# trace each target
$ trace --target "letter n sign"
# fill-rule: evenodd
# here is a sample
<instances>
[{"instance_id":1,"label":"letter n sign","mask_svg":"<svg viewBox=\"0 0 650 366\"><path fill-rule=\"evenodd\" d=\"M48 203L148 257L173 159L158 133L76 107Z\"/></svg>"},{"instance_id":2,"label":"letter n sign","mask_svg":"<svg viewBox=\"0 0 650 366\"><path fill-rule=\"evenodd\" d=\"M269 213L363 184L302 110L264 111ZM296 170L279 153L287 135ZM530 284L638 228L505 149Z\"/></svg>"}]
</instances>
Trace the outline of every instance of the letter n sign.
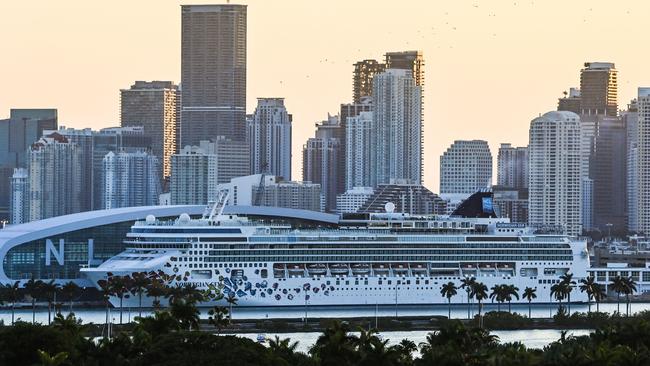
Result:
<instances>
[{"instance_id":1,"label":"letter n sign","mask_svg":"<svg viewBox=\"0 0 650 366\"><path fill-rule=\"evenodd\" d=\"M64 265L64 239L59 239L59 246L58 251L50 239L46 239L45 258L45 265L50 267L51 263L51 256L54 256L59 265Z\"/></svg>"}]
</instances>

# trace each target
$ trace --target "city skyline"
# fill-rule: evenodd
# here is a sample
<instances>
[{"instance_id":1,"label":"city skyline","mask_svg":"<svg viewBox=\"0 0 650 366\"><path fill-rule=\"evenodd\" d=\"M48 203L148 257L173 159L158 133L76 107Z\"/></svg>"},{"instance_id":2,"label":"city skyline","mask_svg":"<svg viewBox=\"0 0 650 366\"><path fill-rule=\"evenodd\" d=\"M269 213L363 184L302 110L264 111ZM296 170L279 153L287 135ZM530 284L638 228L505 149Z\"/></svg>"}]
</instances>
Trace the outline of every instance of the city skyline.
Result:
<instances>
[{"instance_id":1,"label":"city skyline","mask_svg":"<svg viewBox=\"0 0 650 366\"><path fill-rule=\"evenodd\" d=\"M637 32L636 27L650 6L642 3L622 5L615 9L605 7L605 2L582 4L562 4L562 12L555 11L559 2L491 4L469 2L427 5L412 1L399 8L392 7L390 2L373 2L372 8L362 1L351 4L336 1L323 3L245 1L249 8L247 113L252 113L256 98L271 95L284 97L294 117L292 152L293 176L300 176L302 146L313 133L314 124L327 112L336 113L340 104L352 102L352 75L355 62L370 58L381 59L386 51L422 50L426 61L427 85L424 106L424 184L434 190L438 189L438 157L455 138L488 140L494 156L500 143L509 142L516 146L526 145L530 119L553 108L563 91L580 85L579 71L587 61L615 62L619 73L619 107L624 107L636 94L636 87L650 84L650 78L643 74L643 63L633 48L617 41ZM81 2L55 4L28 2L0 4L0 13L13 15L2 19L10 35L4 43L7 54L20 56L0 59L0 65L7 73L6 86L0 94L0 110L7 111L11 108L58 108L61 126L98 128L119 125L119 89L137 80L180 80L180 4L214 3L207 1L157 3L144 1L134 4L117 1L111 7ZM360 32L354 16L360 12L368 14L365 32ZM486 129L484 114L508 109ZM540 20L550 16L556 17L555 23L572 26L549 28ZM465 108L468 92L482 97L472 97L473 108ZM102 13L102 19L72 15L81 13L88 14ZM26 12L34 25L25 30L24 24ZM558 54L558 58L530 57L536 55ZM335 27L328 27L327 19L338 19ZM297 44L301 52L291 53ZM458 110L464 110L462 118L458 118ZM414 12L412 7L420 7L422 11Z\"/></svg>"}]
</instances>

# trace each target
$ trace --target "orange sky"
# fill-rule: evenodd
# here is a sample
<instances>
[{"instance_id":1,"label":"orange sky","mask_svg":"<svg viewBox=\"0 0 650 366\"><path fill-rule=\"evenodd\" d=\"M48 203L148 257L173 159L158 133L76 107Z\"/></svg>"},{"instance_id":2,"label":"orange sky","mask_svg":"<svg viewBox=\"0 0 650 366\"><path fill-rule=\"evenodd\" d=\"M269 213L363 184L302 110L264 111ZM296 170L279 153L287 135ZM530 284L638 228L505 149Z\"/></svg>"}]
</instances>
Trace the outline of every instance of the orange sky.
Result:
<instances>
[{"instance_id":1,"label":"orange sky","mask_svg":"<svg viewBox=\"0 0 650 366\"><path fill-rule=\"evenodd\" d=\"M363 58L381 58L384 52L417 49L424 51L426 64L425 107L425 185L438 192L439 156L454 139L487 139L495 159L499 143L526 144L529 123L532 118L554 108L563 90L579 84L579 70L585 61L615 61L619 74L619 105L626 105L636 92L636 86L650 86L650 76L645 37L650 1L586 1L578 0L492 1L278 0L235 1L248 4L248 110L253 111L256 97L283 96L294 118L293 159L294 180L301 177L301 148L306 139L313 135L313 124L338 111L338 103L350 101L352 64ZM134 80L170 80L180 82L180 4L211 3L207 1L182 2L168 0L56 1L0 1L0 73L3 86L0 90L0 118L8 116L10 108L55 107L59 109L60 123L70 127L103 127L117 125L119 121L119 89L129 87Z\"/></svg>"}]
</instances>

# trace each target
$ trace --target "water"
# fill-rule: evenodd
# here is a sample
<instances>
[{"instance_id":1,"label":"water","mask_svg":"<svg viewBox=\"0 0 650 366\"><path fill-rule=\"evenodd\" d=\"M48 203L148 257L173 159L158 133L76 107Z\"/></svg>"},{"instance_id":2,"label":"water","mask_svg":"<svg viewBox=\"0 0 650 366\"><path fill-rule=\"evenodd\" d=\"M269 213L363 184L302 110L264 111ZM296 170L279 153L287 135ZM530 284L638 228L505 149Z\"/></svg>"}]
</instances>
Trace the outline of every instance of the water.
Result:
<instances>
[{"instance_id":1,"label":"water","mask_svg":"<svg viewBox=\"0 0 650 366\"><path fill-rule=\"evenodd\" d=\"M561 335L561 330L545 329L540 330L522 330L494 331L490 333L498 336L501 343L516 342L520 342L529 348L542 348L550 343L559 339ZM297 350L303 352L307 352L321 334L317 332L309 332L305 333L269 333L265 335L271 339L278 335L280 339L289 338L293 341L299 341ZM380 333L383 339L389 341L389 345L394 345L405 339L411 340L417 345L426 341L426 337L429 331L389 331ZM576 336L587 335L591 331L579 329L581 330L568 330L567 333ZM256 341L257 334L241 334L240 336Z\"/></svg>"},{"instance_id":2,"label":"water","mask_svg":"<svg viewBox=\"0 0 650 366\"><path fill-rule=\"evenodd\" d=\"M375 316L384 317L394 317L396 313L395 306L325 307L306 307L258 308L233 308L233 319L270 319L279 318L302 319L306 314L308 318L332 318L341 319L353 317L367 317L371 323ZM530 348L541 348L560 338L561 330L547 329L532 330L494 331L492 333L498 336L502 343L519 341ZM401 317L418 316L447 316L448 306L432 305L430 306L398 306L397 315ZM409 339L417 344L425 341L428 331L392 331L380 333L391 344L397 344L403 339ZM299 350L306 352L319 336L320 332L309 332L305 333L270 333L266 335L271 338L277 335L281 338L288 338L299 342ZM104 323L106 314L103 308L73 309L77 317L85 323ZM540 304L532 306L532 316L538 318L547 318L557 312L557 305ZM452 304L451 318L467 319L467 304ZM15 311L16 319L31 322L32 313L30 308L22 308ZM123 311L123 321L127 322L138 316L138 309L125 309ZM631 303L631 313L650 309L650 303ZM528 317L528 305L512 305L512 311ZM39 307L36 314L36 322L47 323L47 311ZM600 311L612 313L617 310L617 303L600 304ZM0 319L7 324L11 322L11 311L3 308L0 312ZM587 312L588 305L571 305L571 312ZM111 317L114 323L119 323L119 309L111 309ZM569 333L578 336L588 334L590 330L570 330ZM497 305L484 304L484 311L497 310ZM255 341L257 334L239 334ZM201 309L201 318L207 318L207 309ZM477 311L477 306L473 305L471 309L472 317ZM141 312L145 316L151 314L151 308ZM625 312L625 304L621 303L620 311ZM507 304L500 309L506 312ZM65 308L62 314L68 314ZM596 310L592 304L592 311Z\"/></svg>"},{"instance_id":3,"label":"water","mask_svg":"<svg viewBox=\"0 0 650 366\"><path fill-rule=\"evenodd\" d=\"M234 306L233 311L233 319L266 319L285 318L290 319L315 318L329 318L340 319L353 317L358 318L362 317L374 319L375 315L382 317L395 317L396 310L393 306L322 307L290 307L238 308ZM448 307L443 305L415 306L401 305L397 308L397 317L427 316L448 316ZM101 308L74 308L75 315L85 323L105 323L105 310ZM535 318L549 318L557 312L557 305L539 304L533 304L531 314ZM467 319L467 304L452 304L451 318ZM16 318L25 321L32 321L32 315L31 308L16 309ZM135 308L123 308L123 320L126 322L138 316L139 311ZM650 303L631 303L631 313L650 310ZM600 312L614 313L617 309L617 303L606 303L600 305ZM513 312L528 316L528 305L524 304L511 305ZM37 308L36 321L46 323L48 316L46 309ZM11 322L11 311L5 308L0 310L0 319L6 324ZM571 312L587 312L589 307L585 304L578 305L574 304L571 308ZM119 323L119 309L112 308L110 317ZM489 303L484 305L484 312L497 310L497 305ZM477 315L477 307L475 303L471 308L471 316ZM207 318L208 309L202 308L200 317ZM142 310L142 315L151 315L151 309ZM625 314L625 304L621 302L620 310ZM501 311L507 311L507 305L501 305ZM63 313L67 315L67 306L62 309ZM592 311L596 310L596 306L592 304Z\"/></svg>"}]
</instances>

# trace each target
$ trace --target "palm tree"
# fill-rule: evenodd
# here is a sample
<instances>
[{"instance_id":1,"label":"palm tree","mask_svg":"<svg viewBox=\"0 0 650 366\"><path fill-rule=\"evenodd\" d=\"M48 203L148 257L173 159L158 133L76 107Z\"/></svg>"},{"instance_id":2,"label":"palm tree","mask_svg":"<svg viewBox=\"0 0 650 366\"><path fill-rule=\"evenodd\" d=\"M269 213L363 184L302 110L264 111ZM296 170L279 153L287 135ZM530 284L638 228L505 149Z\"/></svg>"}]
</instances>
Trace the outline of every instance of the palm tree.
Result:
<instances>
[{"instance_id":1,"label":"palm tree","mask_svg":"<svg viewBox=\"0 0 650 366\"><path fill-rule=\"evenodd\" d=\"M627 277L623 279L624 286L624 290L623 291L626 297L626 316L628 316L629 318L630 308L630 295L634 293L637 289L636 282L631 278L633 277Z\"/></svg>"},{"instance_id":2,"label":"palm tree","mask_svg":"<svg viewBox=\"0 0 650 366\"><path fill-rule=\"evenodd\" d=\"M109 322L109 309L110 301L109 303L110 298L113 294L112 291L112 287L110 286L108 281L102 279L97 282L98 285L100 289L100 293L102 294L102 298L104 301L106 307L105 316L105 323L108 328Z\"/></svg>"},{"instance_id":3,"label":"palm tree","mask_svg":"<svg viewBox=\"0 0 650 366\"><path fill-rule=\"evenodd\" d=\"M15 304L23 297L20 291L20 281L15 281L13 285L11 284L6 284L0 289L2 293L2 299L12 304L11 310L12 314L12 318L11 323L13 325L15 321Z\"/></svg>"},{"instance_id":4,"label":"palm tree","mask_svg":"<svg viewBox=\"0 0 650 366\"><path fill-rule=\"evenodd\" d=\"M69 281L61 287L61 292L64 297L68 299L69 303L69 313L72 313L73 301L75 296L81 288L74 282L73 281Z\"/></svg>"},{"instance_id":5,"label":"palm tree","mask_svg":"<svg viewBox=\"0 0 650 366\"><path fill-rule=\"evenodd\" d=\"M45 351L41 350L37 350L39 359L41 363L41 365L46 366L58 366L63 364L68 358L68 352L60 352L55 355L51 355Z\"/></svg>"},{"instance_id":6,"label":"palm tree","mask_svg":"<svg viewBox=\"0 0 650 366\"><path fill-rule=\"evenodd\" d=\"M596 283L595 278L594 276L589 276L580 280L579 290L582 292L586 292L588 296L588 311L590 314L591 310L591 302L594 297L595 291L596 293L596 288L595 288L598 284Z\"/></svg>"},{"instance_id":7,"label":"palm tree","mask_svg":"<svg viewBox=\"0 0 650 366\"><path fill-rule=\"evenodd\" d=\"M156 309L160 307L160 297L166 296L169 289L161 279L155 276L150 276L149 278L150 282L146 288L146 295L153 298L153 307Z\"/></svg>"},{"instance_id":8,"label":"palm tree","mask_svg":"<svg viewBox=\"0 0 650 366\"><path fill-rule=\"evenodd\" d=\"M229 313L227 308L220 306L216 306L207 312L209 316L208 319L208 323L214 325L217 330L217 334L220 334L221 330L229 325L230 321L228 317Z\"/></svg>"},{"instance_id":9,"label":"palm tree","mask_svg":"<svg viewBox=\"0 0 650 366\"><path fill-rule=\"evenodd\" d=\"M443 284L440 292L442 296L447 298L448 300L448 319L452 318L451 317L451 298L456 295L457 295L457 289L456 284L450 281L447 284Z\"/></svg>"},{"instance_id":10,"label":"palm tree","mask_svg":"<svg viewBox=\"0 0 650 366\"><path fill-rule=\"evenodd\" d=\"M317 364L328 365L350 365L355 364L359 354L356 350L357 339L354 335L350 334L350 328L348 323L337 320L325 329L308 352L316 359Z\"/></svg>"},{"instance_id":11,"label":"palm tree","mask_svg":"<svg viewBox=\"0 0 650 366\"><path fill-rule=\"evenodd\" d=\"M536 288L525 287L523 295L523 298L527 300L529 305L529 320L531 317L531 301L537 297L536 292Z\"/></svg>"},{"instance_id":12,"label":"palm tree","mask_svg":"<svg viewBox=\"0 0 650 366\"><path fill-rule=\"evenodd\" d=\"M511 302L513 297L519 300L520 298L519 292L519 288L512 284L510 284L505 286L504 291L505 298L508 302L508 312L511 313Z\"/></svg>"},{"instance_id":13,"label":"palm tree","mask_svg":"<svg viewBox=\"0 0 650 366\"><path fill-rule=\"evenodd\" d=\"M467 303L468 319L470 319L470 300L473 296L472 290L474 286L476 283L476 281L474 277L466 277L461 280L461 284L460 288L465 290L467 294Z\"/></svg>"},{"instance_id":14,"label":"palm tree","mask_svg":"<svg viewBox=\"0 0 650 366\"><path fill-rule=\"evenodd\" d=\"M276 335L274 338L269 340L268 348L272 355L279 360L282 360L279 363L285 364L286 363L294 358L294 355L298 346L298 342L291 342L290 338L281 339Z\"/></svg>"},{"instance_id":15,"label":"palm tree","mask_svg":"<svg viewBox=\"0 0 650 366\"><path fill-rule=\"evenodd\" d=\"M136 272L131 275L130 287L129 290L134 295L138 295L139 304L138 302L139 315L141 318L142 314L142 297L144 292L148 287L151 282L151 280L146 273L142 272Z\"/></svg>"},{"instance_id":16,"label":"palm tree","mask_svg":"<svg viewBox=\"0 0 650 366\"><path fill-rule=\"evenodd\" d=\"M599 305L600 301L607 297L607 295L604 286L598 283L594 283L594 290L593 297L596 303L597 308L597 312L599 312Z\"/></svg>"},{"instance_id":17,"label":"palm tree","mask_svg":"<svg viewBox=\"0 0 650 366\"><path fill-rule=\"evenodd\" d=\"M624 279L620 276L618 275L611 281L610 288L617 293L617 311L620 315L620 297L621 293L625 291L625 286Z\"/></svg>"},{"instance_id":18,"label":"palm tree","mask_svg":"<svg viewBox=\"0 0 650 366\"><path fill-rule=\"evenodd\" d=\"M111 294L119 298L120 304L119 308L120 314L120 324L124 323L123 322L123 300L129 291L130 277L128 276L112 276L108 278L108 284L111 290Z\"/></svg>"},{"instance_id":19,"label":"palm tree","mask_svg":"<svg viewBox=\"0 0 650 366\"><path fill-rule=\"evenodd\" d=\"M498 312L500 312L500 309L501 303L504 299L504 293L503 288L504 290L504 285L494 285L491 289L491 294L490 292L489 297L493 302L496 301L498 306Z\"/></svg>"},{"instance_id":20,"label":"palm tree","mask_svg":"<svg viewBox=\"0 0 650 366\"><path fill-rule=\"evenodd\" d=\"M35 324L35 306L36 300L42 296L43 281L39 280L34 280L36 279L32 278L25 283L24 287L27 293L31 297L32 309L32 323Z\"/></svg>"},{"instance_id":21,"label":"palm tree","mask_svg":"<svg viewBox=\"0 0 650 366\"><path fill-rule=\"evenodd\" d=\"M473 296L477 299L478 303L479 313L479 327L481 327L481 329L483 325L482 308L482 301L488 298L488 289L486 285L484 284L479 282L474 285L472 290Z\"/></svg>"},{"instance_id":22,"label":"palm tree","mask_svg":"<svg viewBox=\"0 0 650 366\"><path fill-rule=\"evenodd\" d=\"M558 302L558 311L559 313L562 309L562 301L566 296L566 288L565 290L566 285L564 283L560 282L556 283L550 288L551 292L551 296L555 298Z\"/></svg>"},{"instance_id":23,"label":"palm tree","mask_svg":"<svg viewBox=\"0 0 650 366\"><path fill-rule=\"evenodd\" d=\"M41 289L44 296L48 303L48 325L51 324L52 305L56 300L56 296L58 292L60 287L54 280L50 280L49 282L43 283Z\"/></svg>"},{"instance_id":24,"label":"palm tree","mask_svg":"<svg viewBox=\"0 0 650 366\"><path fill-rule=\"evenodd\" d=\"M560 281L564 284L563 289L567 298L568 312L569 316L571 313L571 293L576 283L573 279L573 274L569 273L567 273L561 276L560 277Z\"/></svg>"},{"instance_id":25,"label":"palm tree","mask_svg":"<svg viewBox=\"0 0 650 366\"><path fill-rule=\"evenodd\" d=\"M233 306L233 305L237 305L238 300L236 296L231 292L231 294L230 292L226 298L226 301L229 305L229 319L232 320Z\"/></svg>"},{"instance_id":26,"label":"palm tree","mask_svg":"<svg viewBox=\"0 0 650 366\"><path fill-rule=\"evenodd\" d=\"M182 329L190 330L199 328L200 315L199 311L193 302L182 299L178 299L171 303L169 311L172 316L177 320Z\"/></svg>"}]
</instances>

